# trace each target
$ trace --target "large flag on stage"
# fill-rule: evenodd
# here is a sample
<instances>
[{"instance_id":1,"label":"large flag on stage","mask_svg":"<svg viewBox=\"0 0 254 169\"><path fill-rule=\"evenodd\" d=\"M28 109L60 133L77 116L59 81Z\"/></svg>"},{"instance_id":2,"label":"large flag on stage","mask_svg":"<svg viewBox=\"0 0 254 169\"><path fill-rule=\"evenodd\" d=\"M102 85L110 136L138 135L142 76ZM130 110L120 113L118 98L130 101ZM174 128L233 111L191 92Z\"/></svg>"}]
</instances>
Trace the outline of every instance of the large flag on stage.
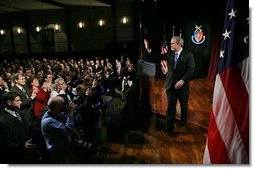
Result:
<instances>
[{"instance_id":1,"label":"large flag on stage","mask_svg":"<svg viewBox=\"0 0 254 169\"><path fill-rule=\"evenodd\" d=\"M249 5L247 0L228 0L225 18L220 52L219 56L219 61L214 90L213 101L208 132L208 136L205 149L203 161L204 164L249 164L249 84Z\"/></svg>"}]
</instances>

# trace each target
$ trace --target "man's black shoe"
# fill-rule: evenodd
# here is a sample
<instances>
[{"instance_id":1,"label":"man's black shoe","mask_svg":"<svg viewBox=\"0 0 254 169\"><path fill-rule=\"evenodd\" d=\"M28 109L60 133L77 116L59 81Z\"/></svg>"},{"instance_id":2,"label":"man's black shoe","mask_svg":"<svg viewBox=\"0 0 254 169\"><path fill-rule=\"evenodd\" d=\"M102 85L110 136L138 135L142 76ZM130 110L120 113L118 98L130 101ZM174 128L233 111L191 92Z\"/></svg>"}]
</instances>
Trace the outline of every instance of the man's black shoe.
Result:
<instances>
[{"instance_id":1,"label":"man's black shoe","mask_svg":"<svg viewBox=\"0 0 254 169\"><path fill-rule=\"evenodd\" d=\"M184 127L186 123L184 122L179 121L177 125L179 127Z\"/></svg>"},{"instance_id":2,"label":"man's black shoe","mask_svg":"<svg viewBox=\"0 0 254 169\"><path fill-rule=\"evenodd\" d=\"M168 128L164 128L164 129L160 131L168 134L166 135L174 135L173 130Z\"/></svg>"},{"instance_id":3,"label":"man's black shoe","mask_svg":"<svg viewBox=\"0 0 254 169\"><path fill-rule=\"evenodd\" d=\"M169 128L165 128L161 130L161 132L165 132L166 133L170 131L170 129Z\"/></svg>"}]
</instances>

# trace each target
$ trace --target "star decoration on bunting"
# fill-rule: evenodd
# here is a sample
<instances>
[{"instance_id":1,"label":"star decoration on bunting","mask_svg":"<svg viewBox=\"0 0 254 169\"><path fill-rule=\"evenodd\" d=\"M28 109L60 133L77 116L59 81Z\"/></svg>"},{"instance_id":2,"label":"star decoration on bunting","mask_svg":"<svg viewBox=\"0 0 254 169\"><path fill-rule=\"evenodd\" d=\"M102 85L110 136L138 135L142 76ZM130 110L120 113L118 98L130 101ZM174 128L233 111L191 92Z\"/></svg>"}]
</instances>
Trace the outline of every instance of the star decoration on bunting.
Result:
<instances>
[{"instance_id":1,"label":"star decoration on bunting","mask_svg":"<svg viewBox=\"0 0 254 169\"><path fill-rule=\"evenodd\" d=\"M245 36L247 37L244 37L244 43L248 44L248 42L249 36Z\"/></svg>"},{"instance_id":2,"label":"star decoration on bunting","mask_svg":"<svg viewBox=\"0 0 254 169\"><path fill-rule=\"evenodd\" d=\"M227 38L231 39L230 38L229 33L230 35L231 31L228 32L226 29L224 34L223 32L224 40Z\"/></svg>"},{"instance_id":3,"label":"star decoration on bunting","mask_svg":"<svg viewBox=\"0 0 254 169\"><path fill-rule=\"evenodd\" d=\"M230 13L227 14L231 17L229 18L232 19L232 17L236 17L235 13L236 15L236 11L232 10L234 9L232 8Z\"/></svg>"},{"instance_id":4,"label":"star decoration on bunting","mask_svg":"<svg viewBox=\"0 0 254 169\"><path fill-rule=\"evenodd\" d=\"M248 44L249 38L248 34L247 36L244 37L244 43ZM247 24L249 24L249 17L247 17L246 20L247 20Z\"/></svg>"},{"instance_id":5,"label":"star decoration on bunting","mask_svg":"<svg viewBox=\"0 0 254 169\"><path fill-rule=\"evenodd\" d=\"M220 54L219 58L224 58L224 53L225 51L224 50L220 50Z\"/></svg>"}]
</instances>

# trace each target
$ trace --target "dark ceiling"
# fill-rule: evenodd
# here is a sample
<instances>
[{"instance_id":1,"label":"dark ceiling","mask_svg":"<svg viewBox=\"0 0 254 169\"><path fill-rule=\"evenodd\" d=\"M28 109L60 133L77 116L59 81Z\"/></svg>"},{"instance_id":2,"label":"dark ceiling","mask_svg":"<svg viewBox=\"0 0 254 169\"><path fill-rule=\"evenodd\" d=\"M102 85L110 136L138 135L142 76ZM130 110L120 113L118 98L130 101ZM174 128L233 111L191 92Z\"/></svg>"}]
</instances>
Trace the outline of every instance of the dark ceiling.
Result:
<instances>
[{"instance_id":1,"label":"dark ceiling","mask_svg":"<svg viewBox=\"0 0 254 169\"><path fill-rule=\"evenodd\" d=\"M45 10L58 9L62 9L66 6L111 6L110 0L1 0L0 3L0 13L11 12L29 10Z\"/></svg>"}]
</instances>

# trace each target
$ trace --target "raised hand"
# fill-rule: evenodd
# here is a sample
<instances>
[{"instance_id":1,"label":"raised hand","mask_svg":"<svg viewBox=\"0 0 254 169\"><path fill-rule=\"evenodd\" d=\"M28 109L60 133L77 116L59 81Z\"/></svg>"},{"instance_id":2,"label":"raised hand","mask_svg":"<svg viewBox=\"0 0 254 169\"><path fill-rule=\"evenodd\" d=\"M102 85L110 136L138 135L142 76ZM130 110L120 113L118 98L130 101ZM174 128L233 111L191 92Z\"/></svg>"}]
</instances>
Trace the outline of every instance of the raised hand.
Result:
<instances>
[{"instance_id":1,"label":"raised hand","mask_svg":"<svg viewBox=\"0 0 254 169\"><path fill-rule=\"evenodd\" d=\"M151 54L152 49L149 47L149 43L146 38L145 40L144 38L144 43L145 47L149 54L150 52Z\"/></svg>"},{"instance_id":2,"label":"raised hand","mask_svg":"<svg viewBox=\"0 0 254 169\"><path fill-rule=\"evenodd\" d=\"M144 44L146 48L149 47L149 43L148 43L147 39L144 39Z\"/></svg>"},{"instance_id":3,"label":"raised hand","mask_svg":"<svg viewBox=\"0 0 254 169\"><path fill-rule=\"evenodd\" d=\"M31 99L33 99L37 96L38 90L39 89L35 89L35 91L34 89L31 95Z\"/></svg>"}]
</instances>

